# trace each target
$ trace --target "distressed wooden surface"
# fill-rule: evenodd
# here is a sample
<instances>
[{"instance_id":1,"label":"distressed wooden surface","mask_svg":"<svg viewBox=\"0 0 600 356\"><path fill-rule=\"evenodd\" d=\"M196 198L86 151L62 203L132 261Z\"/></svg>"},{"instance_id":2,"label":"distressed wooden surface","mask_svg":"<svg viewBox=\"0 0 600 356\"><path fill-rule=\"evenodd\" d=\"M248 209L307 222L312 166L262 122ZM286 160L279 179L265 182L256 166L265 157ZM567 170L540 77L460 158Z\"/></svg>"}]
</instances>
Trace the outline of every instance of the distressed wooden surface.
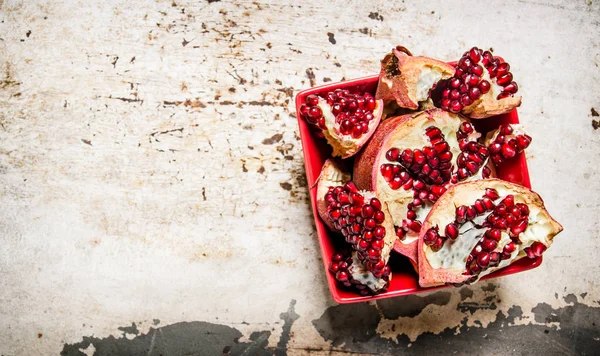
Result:
<instances>
[{"instance_id":1,"label":"distressed wooden surface","mask_svg":"<svg viewBox=\"0 0 600 356\"><path fill-rule=\"evenodd\" d=\"M556 352L573 355L600 348L598 322L600 294L599 234L600 74L600 3L596 1L507 1L500 5L484 2L341 2L188 1L34 1L0 0L0 355L99 353L119 343L124 351L137 341L150 354L169 343L183 345L183 339L222 326L239 337L237 347L217 351L256 353L258 349L291 354L326 354L330 352L389 353L414 350L441 342L461 354L473 347L484 354ZM491 48L510 61L524 99L519 115L535 140L527 155L534 189L544 196L549 210L565 227L539 269L467 288L350 307L335 307L328 292L310 210L292 97L300 90L318 84L377 73L379 58L397 43L417 53L452 60L474 44ZM191 349L191 353L208 354L208 349ZM139 338L152 335L147 347ZM497 335L513 335L508 341Z\"/></svg>"}]
</instances>

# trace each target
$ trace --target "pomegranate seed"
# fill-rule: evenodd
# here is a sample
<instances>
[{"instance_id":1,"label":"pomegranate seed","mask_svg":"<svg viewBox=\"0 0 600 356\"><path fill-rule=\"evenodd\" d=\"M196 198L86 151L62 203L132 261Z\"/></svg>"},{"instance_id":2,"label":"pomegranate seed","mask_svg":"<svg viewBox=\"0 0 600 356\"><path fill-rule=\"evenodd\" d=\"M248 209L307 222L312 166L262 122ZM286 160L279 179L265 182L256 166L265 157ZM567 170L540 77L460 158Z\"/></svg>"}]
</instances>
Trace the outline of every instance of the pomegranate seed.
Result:
<instances>
[{"instance_id":1,"label":"pomegranate seed","mask_svg":"<svg viewBox=\"0 0 600 356\"><path fill-rule=\"evenodd\" d=\"M518 87L517 83L513 81L505 86L504 88L504 92L507 93L514 94L518 91Z\"/></svg>"},{"instance_id":2,"label":"pomegranate seed","mask_svg":"<svg viewBox=\"0 0 600 356\"><path fill-rule=\"evenodd\" d=\"M458 78L452 78L449 83L450 87L456 89L460 86L461 82Z\"/></svg>"},{"instance_id":3,"label":"pomegranate seed","mask_svg":"<svg viewBox=\"0 0 600 356\"><path fill-rule=\"evenodd\" d=\"M472 100L476 100L480 98L482 94L482 91L477 87L471 87L469 90L469 96Z\"/></svg>"},{"instance_id":4,"label":"pomegranate seed","mask_svg":"<svg viewBox=\"0 0 600 356\"><path fill-rule=\"evenodd\" d=\"M473 102L473 101L468 95L464 94L461 98L460 101L462 105L466 107L472 104Z\"/></svg>"},{"instance_id":5,"label":"pomegranate seed","mask_svg":"<svg viewBox=\"0 0 600 356\"><path fill-rule=\"evenodd\" d=\"M491 85L490 84L487 80L484 80L479 83L478 87L483 94L487 93L491 89Z\"/></svg>"},{"instance_id":6,"label":"pomegranate seed","mask_svg":"<svg viewBox=\"0 0 600 356\"><path fill-rule=\"evenodd\" d=\"M489 252L494 250L497 246L497 241L490 239L484 239L482 245L483 250L484 250Z\"/></svg>"},{"instance_id":7,"label":"pomegranate seed","mask_svg":"<svg viewBox=\"0 0 600 356\"><path fill-rule=\"evenodd\" d=\"M373 208L369 205L364 205L362 208L362 217L366 219L367 219L374 216L375 212Z\"/></svg>"},{"instance_id":8,"label":"pomegranate seed","mask_svg":"<svg viewBox=\"0 0 600 356\"><path fill-rule=\"evenodd\" d=\"M432 245L435 243L439 236L438 232L434 229L429 229L425 234L423 238L423 242L428 245Z\"/></svg>"},{"instance_id":9,"label":"pomegranate seed","mask_svg":"<svg viewBox=\"0 0 600 356\"><path fill-rule=\"evenodd\" d=\"M524 135L520 135L516 137L517 145L517 146L519 150L523 150L527 148L531 142L531 139L527 137L530 137L525 135Z\"/></svg>"},{"instance_id":10,"label":"pomegranate seed","mask_svg":"<svg viewBox=\"0 0 600 356\"><path fill-rule=\"evenodd\" d=\"M431 247L431 248L433 251L437 251L441 249L443 245L444 241L441 237L438 237L435 242Z\"/></svg>"},{"instance_id":11,"label":"pomegranate seed","mask_svg":"<svg viewBox=\"0 0 600 356\"><path fill-rule=\"evenodd\" d=\"M450 223L452 224L448 224L445 229L445 236L450 239L455 241L458 236L458 226L454 223Z\"/></svg>"},{"instance_id":12,"label":"pomegranate seed","mask_svg":"<svg viewBox=\"0 0 600 356\"><path fill-rule=\"evenodd\" d=\"M366 241L370 241L373 240L374 236L372 231L367 231L363 233L362 238L362 239Z\"/></svg>"},{"instance_id":13,"label":"pomegranate seed","mask_svg":"<svg viewBox=\"0 0 600 356\"><path fill-rule=\"evenodd\" d=\"M543 252L548 248L543 244L542 243L535 241L530 247L530 249L534 256L538 257L542 256Z\"/></svg>"},{"instance_id":14,"label":"pomegranate seed","mask_svg":"<svg viewBox=\"0 0 600 356\"><path fill-rule=\"evenodd\" d=\"M450 99L454 99L455 100L460 98L460 91L458 90L452 90L450 94Z\"/></svg>"},{"instance_id":15,"label":"pomegranate seed","mask_svg":"<svg viewBox=\"0 0 600 356\"><path fill-rule=\"evenodd\" d=\"M473 132L474 130L474 129L471 123L465 121L465 122L462 123L460 127L460 131L466 134L469 134Z\"/></svg>"},{"instance_id":16,"label":"pomegranate seed","mask_svg":"<svg viewBox=\"0 0 600 356\"><path fill-rule=\"evenodd\" d=\"M512 207L514 204L514 196L511 194L505 197L502 202L503 203L508 207Z\"/></svg>"},{"instance_id":17,"label":"pomegranate seed","mask_svg":"<svg viewBox=\"0 0 600 356\"><path fill-rule=\"evenodd\" d=\"M386 159L388 159L390 161L397 161L400 153L398 148L392 148L388 150L386 154Z\"/></svg>"},{"instance_id":18,"label":"pomegranate seed","mask_svg":"<svg viewBox=\"0 0 600 356\"><path fill-rule=\"evenodd\" d=\"M381 250L382 249L384 245L384 241L382 240L376 240L372 242L371 246L375 249L377 250Z\"/></svg>"},{"instance_id":19,"label":"pomegranate seed","mask_svg":"<svg viewBox=\"0 0 600 356\"><path fill-rule=\"evenodd\" d=\"M467 207L463 205L456 208L456 221L459 223L463 223L466 221Z\"/></svg>"},{"instance_id":20,"label":"pomegranate seed","mask_svg":"<svg viewBox=\"0 0 600 356\"><path fill-rule=\"evenodd\" d=\"M311 106L316 106L318 103L318 96L311 94L306 97L306 103Z\"/></svg>"},{"instance_id":21,"label":"pomegranate seed","mask_svg":"<svg viewBox=\"0 0 600 356\"><path fill-rule=\"evenodd\" d=\"M497 70L497 76L499 77L509 73L510 67L511 66L507 63L505 62L498 65Z\"/></svg>"},{"instance_id":22,"label":"pomegranate seed","mask_svg":"<svg viewBox=\"0 0 600 356\"><path fill-rule=\"evenodd\" d=\"M497 229L488 229L485 234L485 237L489 239L493 240L497 242L501 240L501 231Z\"/></svg>"},{"instance_id":23,"label":"pomegranate seed","mask_svg":"<svg viewBox=\"0 0 600 356\"><path fill-rule=\"evenodd\" d=\"M516 250L516 246L514 242L509 242L511 243L506 244L503 249L503 253L510 254Z\"/></svg>"},{"instance_id":24,"label":"pomegranate seed","mask_svg":"<svg viewBox=\"0 0 600 356\"><path fill-rule=\"evenodd\" d=\"M382 206L380 200L376 198L372 198L370 202L370 205L376 210L381 210Z\"/></svg>"},{"instance_id":25,"label":"pomegranate seed","mask_svg":"<svg viewBox=\"0 0 600 356\"><path fill-rule=\"evenodd\" d=\"M518 222L518 223L511 228L511 233L513 236L517 236L524 231L525 231L528 225L528 221L529 220L525 219Z\"/></svg>"},{"instance_id":26,"label":"pomegranate seed","mask_svg":"<svg viewBox=\"0 0 600 356\"><path fill-rule=\"evenodd\" d=\"M478 48L477 47L473 47L469 52L469 57L473 63L477 63L481 60L481 56Z\"/></svg>"},{"instance_id":27,"label":"pomegranate seed","mask_svg":"<svg viewBox=\"0 0 600 356\"><path fill-rule=\"evenodd\" d=\"M529 209L527 205L523 203L517 203L516 206L517 207L519 208L522 216L528 216L529 214Z\"/></svg>"},{"instance_id":28,"label":"pomegranate seed","mask_svg":"<svg viewBox=\"0 0 600 356\"><path fill-rule=\"evenodd\" d=\"M488 267L490 260L490 254L488 253L482 253L477 256L477 263L481 268L485 268Z\"/></svg>"},{"instance_id":29,"label":"pomegranate seed","mask_svg":"<svg viewBox=\"0 0 600 356\"><path fill-rule=\"evenodd\" d=\"M463 107L460 103L459 101L455 100L454 99L451 103L450 107L451 111L455 112L459 112L461 111Z\"/></svg>"},{"instance_id":30,"label":"pomegranate seed","mask_svg":"<svg viewBox=\"0 0 600 356\"><path fill-rule=\"evenodd\" d=\"M362 251L363 250L367 249L370 245L370 243L368 241L363 239L359 241L359 247Z\"/></svg>"},{"instance_id":31,"label":"pomegranate seed","mask_svg":"<svg viewBox=\"0 0 600 356\"><path fill-rule=\"evenodd\" d=\"M483 75L483 67L479 65L472 66L471 73L480 77Z\"/></svg>"},{"instance_id":32,"label":"pomegranate seed","mask_svg":"<svg viewBox=\"0 0 600 356\"><path fill-rule=\"evenodd\" d=\"M408 228L413 231L418 233L419 232L420 232L421 227L421 223L418 221L414 220L409 223L408 224Z\"/></svg>"},{"instance_id":33,"label":"pomegranate seed","mask_svg":"<svg viewBox=\"0 0 600 356\"><path fill-rule=\"evenodd\" d=\"M499 194L498 193L495 189L491 188L486 188L485 193L484 195L492 200L495 200L499 198Z\"/></svg>"},{"instance_id":34,"label":"pomegranate seed","mask_svg":"<svg viewBox=\"0 0 600 356\"><path fill-rule=\"evenodd\" d=\"M385 228L382 226L377 226L374 231L374 234L375 238L380 239L384 237L385 235Z\"/></svg>"},{"instance_id":35,"label":"pomegranate seed","mask_svg":"<svg viewBox=\"0 0 600 356\"><path fill-rule=\"evenodd\" d=\"M347 272L343 271L338 271L336 274L336 279L341 282L344 282L348 280L349 276L349 274Z\"/></svg>"},{"instance_id":36,"label":"pomegranate seed","mask_svg":"<svg viewBox=\"0 0 600 356\"><path fill-rule=\"evenodd\" d=\"M513 77L511 73L508 73L502 76L499 76L497 80L497 84L501 86L505 86L509 84L513 79Z\"/></svg>"}]
</instances>

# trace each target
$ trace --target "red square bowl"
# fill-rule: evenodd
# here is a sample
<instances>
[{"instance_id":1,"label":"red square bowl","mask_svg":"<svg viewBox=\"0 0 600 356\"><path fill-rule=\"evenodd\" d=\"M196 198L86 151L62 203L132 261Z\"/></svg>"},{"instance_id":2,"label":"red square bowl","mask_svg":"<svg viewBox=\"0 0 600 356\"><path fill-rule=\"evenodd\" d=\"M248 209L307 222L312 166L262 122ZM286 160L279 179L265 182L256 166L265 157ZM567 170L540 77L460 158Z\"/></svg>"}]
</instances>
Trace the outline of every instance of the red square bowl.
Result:
<instances>
[{"instance_id":1,"label":"red square bowl","mask_svg":"<svg viewBox=\"0 0 600 356\"><path fill-rule=\"evenodd\" d=\"M324 224L318 215L316 203L316 194L317 190L315 183L325 160L331 157L331 149L323 139L318 138L313 135L307 123L300 116L300 106L305 103L306 97L311 94L323 94L336 89L348 89L354 92L369 92L375 94L378 81L378 75L366 77L337 83L333 83L301 91L296 97L296 109L308 183L315 222L327 279L333 299L339 303L352 303L393 297L418 293L437 289L448 288L448 286L441 286L430 288L421 288L418 283L418 276L407 258L399 254L392 252L389 263L392 270L392 277L388 290L384 293L373 296L363 296L343 288L338 285L328 269L329 260L336 250L332 234ZM496 169L498 178L523 185L530 188L530 180L525 155L521 153L512 160L506 162ZM535 268L542 262L542 256L534 259L523 258L502 269L483 277L482 280L489 279L520 272ZM509 113L482 120L473 120L475 127L484 134L504 123L519 123L518 113L516 109ZM352 158L344 160L350 170L352 166Z\"/></svg>"}]
</instances>

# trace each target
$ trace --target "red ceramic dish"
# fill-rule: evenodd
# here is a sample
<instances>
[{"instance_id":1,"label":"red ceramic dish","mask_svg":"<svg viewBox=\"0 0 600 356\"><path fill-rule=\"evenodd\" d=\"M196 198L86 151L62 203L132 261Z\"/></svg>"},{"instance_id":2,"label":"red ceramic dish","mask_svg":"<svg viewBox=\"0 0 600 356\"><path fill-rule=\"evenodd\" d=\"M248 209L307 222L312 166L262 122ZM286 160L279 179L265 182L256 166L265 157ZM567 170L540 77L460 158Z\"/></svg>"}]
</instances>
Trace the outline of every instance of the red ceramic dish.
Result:
<instances>
[{"instance_id":1,"label":"red ceramic dish","mask_svg":"<svg viewBox=\"0 0 600 356\"><path fill-rule=\"evenodd\" d=\"M300 134L303 150L306 172L310 194L317 232L322 254L326 276L333 299L339 303L352 303L394 297L449 287L443 286L431 288L423 288L419 286L417 274L407 258L393 252L389 263L392 270L392 278L387 292L372 296L361 296L354 292L343 289L337 284L328 267L331 256L335 253L335 249L331 233L318 216L316 204L316 194L317 190L315 184L325 160L331 157L331 149L323 139L318 138L313 135L307 123L300 117L300 106L305 103L306 96L313 94L322 94L339 88L355 91L375 93L378 81L378 75L366 77L338 83L333 83L301 91L296 97L296 108ZM506 162L497 168L497 176L502 179L531 188L529 174L524 153L519 153L515 159ZM481 120L472 120L478 131L484 133L495 128L504 123L520 123L516 109L510 113ZM484 280L516 273L532 269L540 265L542 256L535 259L523 258L509 266L483 277ZM349 172L352 167L352 158L346 160Z\"/></svg>"}]
</instances>

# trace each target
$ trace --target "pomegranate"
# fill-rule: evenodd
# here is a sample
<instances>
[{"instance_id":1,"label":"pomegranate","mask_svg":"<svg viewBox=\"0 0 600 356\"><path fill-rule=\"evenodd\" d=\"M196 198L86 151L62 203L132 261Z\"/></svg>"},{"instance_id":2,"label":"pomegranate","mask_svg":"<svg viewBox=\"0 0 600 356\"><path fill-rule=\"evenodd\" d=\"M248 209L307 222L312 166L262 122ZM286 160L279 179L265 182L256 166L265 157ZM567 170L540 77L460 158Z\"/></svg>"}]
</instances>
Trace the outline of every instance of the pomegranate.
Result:
<instances>
[{"instance_id":1,"label":"pomegranate","mask_svg":"<svg viewBox=\"0 0 600 356\"><path fill-rule=\"evenodd\" d=\"M356 251L350 253L345 251L333 255L329 266L329 270L338 282L346 287L355 289L362 295L367 295L371 293L375 294L385 292L389 284L390 273L388 269L388 273L383 275L379 278L375 277L371 272L367 270L359 259Z\"/></svg>"},{"instance_id":2,"label":"pomegranate","mask_svg":"<svg viewBox=\"0 0 600 356\"><path fill-rule=\"evenodd\" d=\"M549 215L540 196L532 191L519 185L496 179L486 179L454 185L438 200L423 223L418 242L419 283L423 287L450 284L458 285L475 282L481 277L506 266L523 257L533 258L541 255L551 244L555 235L562 231L562 226Z\"/></svg>"},{"instance_id":3,"label":"pomegranate","mask_svg":"<svg viewBox=\"0 0 600 356\"><path fill-rule=\"evenodd\" d=\"M519 153L526 149L531 143L532 139L529 135L525 134L521 125L513 124L504 124L497 129L488 133L486 137L485 143L490 153L490 160L496 165L501 164L504 160L513 158Z\"/></svg>"},{"instance_id":4,"label":"pomegranate","mask_svg":"<svg viewBox=\"0 0 600 356\"><path fill-rule=\"evenodd\" d=\"M317 193L317 204L319 215L333 231L341 233L348 244L357 252L356 256L361 264L367 270L376 278L388 278L390 274L390 269L387 263L391 251L396 238L387 205L382 203L372 192L360 191L352 181L346 180L350 177L341 170L340 166L329 159L324 165L318 182Z\"/></svg>"},{"instance_id":5,"label":"pomegranate","mask_svg":"<svg viewBox=\"0 0 600 356\"><path fill-rule=\"evenodd\" d=\"M357 153L373 134L380 121L383 110L383 100L377 100L369 93L352 93L348 90L336 89L335 91L329 92L323 96L312 94L307 96L305 102L300 108L300 113L319 135L324 137L333 149L332 156L336 157L347 158Z\"/></svg>"},{"instance_id":6,"label":"pomegranate","mask_svg":"<svg viewBox=\"0 0 600 356\"><path fill-rule=\"evenodd\" d=\"M440 80L436 83L431 93L431 97L435 106L454 112L460 112L472 118L484 118L509 112L521 104L521 97L514 97L518 90L518 85L513 79L509 64L498 57L493 56L490 51L484 51L474 46L469 51L465 52L456 65L456 69L452 78Z\"/></svg>"},{"instance_id":7,"label":"pomegranate","mask_svg":"<svg viewBox=\"0 0 600 356\"><path fill-rule=\"evenodd\" d=\"M454 68L449 64L431 58L420 56L414 56L404 47L398 46L392 50L392 52L387 54L381 62L381 70L376 94L376 98L384 100L386 104L390 102L395 102L399 107L414 110L418 109L421 102L428 100L430 90L434 84L441 80L449 78L454 74Z\"/></svg>"},{"instance_id":8,"label":"pomegranate","mask_svg":"<svg viewBox=\"0 0 600 356\"><path fill-rule=\"evenodd\" d=\"M395 250L416 262L417 254L417 241L422 224L433 204L446 190L449 185L465 180L486 178L492 175L492 169L487 165L488 149L477 141L481 135L475 131L471 123L460 115L437 109L433 109L424 112L396 117L383 121L369 142L355 159L354 168L354 180L359 188L376 192L377 196L388 205L398 239L395 244Z\"/></svg>"}]
</instances>

